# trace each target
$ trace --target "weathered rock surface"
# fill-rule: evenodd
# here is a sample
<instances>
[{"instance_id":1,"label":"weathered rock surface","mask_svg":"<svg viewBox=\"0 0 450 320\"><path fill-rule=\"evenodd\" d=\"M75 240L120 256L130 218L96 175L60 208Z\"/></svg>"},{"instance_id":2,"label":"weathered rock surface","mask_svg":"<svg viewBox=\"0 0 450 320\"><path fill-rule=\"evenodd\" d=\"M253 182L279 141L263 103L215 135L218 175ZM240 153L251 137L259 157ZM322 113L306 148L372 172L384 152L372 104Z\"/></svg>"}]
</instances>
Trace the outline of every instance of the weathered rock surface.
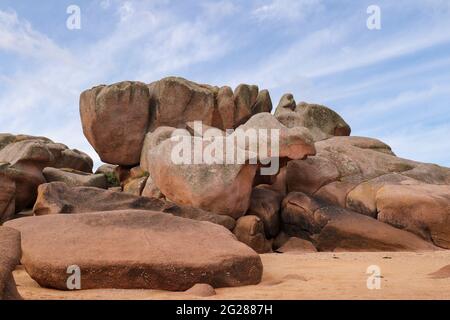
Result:
<instances>
[{"instance_id":1,"label":"weathered rock surface","mask_svg":"<svg viewBox=\"0 0 450 320\"><path fill-rule=\"evenodd\" d=\"M169 139L164 141L150 151L148 157L149 171L154 183L168 199L178 204L199 208L219 214L231 216L236 219L244 215L250 204L250 199L253 181L257 169L257 165L239 164L210 164L204 163L196 164L190 164L186 162L174 163L172 156L173 151L179 143ZM189 159L194 163L195 159L195 142L206 148L211 142L200 137L186 137L188 145L192 146Z\"/></svg>"},{"instance_id":2,"label":"weathered rock surface","mask_svg":"<svg viewBox=\"0 0 450 320\"><path fill-rule=\"evenodd\" d=\"M8 226L21 231L23 253L22 262L30 276L42 286L63 290L67 290L67 267L74 265L80 266L81 272L81 289L113 288L132 289L156 289L176 291L184 291L199 283L205 283L217 287L252 285L260 282L263 268L260 257L252 250L240 242L225 228L213 224L185 219L157 212L139 211L117 211L79 215L63 215L23 218L8 222Z\"/></svg>"},{"instance_id":3,"label":"weathered rock surface","mask_svg":"<svg viewBox=\"0 0 450 320\"><path fill-rule=\"evenodd\" d=\"M152 178L150 177L148 177L148 178L143 189L142 194L143 197L147 197L159 199L165 199L165 197L160 190L154 183Z\"/></svg>"},{"instance_id":4,"label":"weathered rock surface","mask_svg":"<svg viewBox=\"0 0 450 320\"><path fill-rule=\"evenodd\" d=\"M0 300L20 300L22 299L17 290L15 281L12 274L16 266L20 264L21 252L21 242L20 233L16 230L0 226Z\"/></svg>"},{"instance_id":5,"label":"weathered rock surface","mask_svg":"<svg viewBox=\"0 0 450 320\"><path fill-rule=\"evenodd\" d=\"M259 175L255 178L254 185L263 188L274 191L278 193L284 197L287 195L287 170L286 166L282 166L277 174L272 176L263 176Z\"/></svg>"},{"instance_id":6,"label":"weathered rock surface","mask_svg":"<svg viewBox=\"0 0 450 320\"><path fill-rule=\"evenodd\" d=\"M125 193L131 194L137 196L141 196L146 185L146 184L148 177L144 176L145 177L134 178L136 179L131 179L124 184L123 191Z\"/></svg>"},{"instance_id":7,"label":"weathered rock surface","mask_svg":"<svg viewBox=\"0 0 450 320\"><path fill-rule=\"evenodd\" d=\"M414 233L442 248L450 248L450 185L439 185L420 184L416 185L400 185L402 186L391 185L385 186L379 190L376 196L376 200L379 220L390 224L397 227Z\"/></svg>"},{"instance_id":8,"label":"weathered rock surface","mask_svg":"<svg viewBox=\"0 0 450 320\"><path fill-rule=\"evenodd\" d=\"M15 135L7 133L0 133L0 150L4 148L6 146L10 144L26 140L40 140L48 142L51 142L51 140L45 137L39 137L27 135L19 134L20 135Z\"/></svg>"},{"instance_id":9,"label":"weathered rock surface","mask_svg":"<svg viewBox=\"0 0 450 320\"><path fill-rule=\"evenodd\" d=\"M287 168L287 184L289 192L302 192L335 205L352 210L390 224L395 227L408 230L433 243L438 246L445 248L450 248L449 212L450 200L448 196L450 183L450 169L430 164L421 163L396 157L389 146L375 139L356 137L336 137L316 143L317 155L309 158L304 161L291 161Z\"/></svg>"},{"instance_id":10,"label":"weathered rock surface","mask_svg":"<svg viewBox=\"0 0 450 320\"><path fill-rule=\"evenodd\" d=\"M320 141L335 136L349 136L351 132L350 126L345 122L343 118L334 111L324 106L315 104L310 104L303 102L296 105L292 95L288 94L283 96L276 110L275 115L279 121L289 128L300 127L304 127L308 128L313 136L315 141Z\"/></svg>"},{"instance_id":11,"label":"weathered rock surface","mask_svg":"<svg viewBox=\"0 0 450 320\"><path fill-rule=\"evenodd\" d=\"M61 182L40 185L37 199L33 211L35 215L83 213L118 210L135 209L155 211L159 211L172 214L176 216L203 221L207 221L224 226L231 231L234 227L235 223L234 219L198 209L190 207L179 206L169 202L152 198L141 197L129 194L96 188L82 187L72 188Z\"/></svg>"},{"instance_id":12,"label":"weathered rock surface","mask_svg":"<svg viewBox=\"0 0 450 320\"><path fill-rule=\"evenodd\" d=\"M176 128L163 126L164 127L159 127L152 132L146 134L140 158L140 167L144 170L148 171L149 164L148 159L148 155L151 149L155 148L158 145L165 140L170 139L172 135Z\"/></svg>"},{"instance_id":13,"label":"weathered rock surface","mask_svg":"<svg viewBox=\"0 0 450 320\"><path fill-rule=\"evenodd\" d=\"M258 86L242 84L238 86L234 92L228 87L218 87L197 83L178 77L168 77L147 85L139 82L132 82L126 81L107 86L103 85L95 87L82 93L80 97L80 113L85 136L104 162L114 164L126 166L133 166L138 164L145 148L144 140L147 133L152 132L161 127L186 128L186 123L193 121L201 121L206 125L222 129L232 129L243 123L256 113L272 111L272 104L269 92L265 90L259 91ZM6 141L10 138L6 137L2 139Z\"/></svg>"},{"instance_id":14,"label":"weathered rock surface","mask_svg":"<svg viewBox=\"0 0 450 320\"><path fill-rule=\"evenodd\" d=\"M233 232L236 236L238 240L246 244L257 252L260 253L265 253L270 252L272 247L271 242L267 240L264 231L264 225L262 221L259 217L251 215L247 215L242 217L237 220L236 226Z\"/></svg>"},{"instance_id":15,"label":"weathered rock surface","mask_svg":"<svg viewBox=\"0 0 450 320\"><path fill-rule=\"evenodd\" d=\"M0 150L0 162L9 164L19 169L27 168L31 166L38 170L42 170L46 167L63 168L69 168L85 172L92 172L93 162L88 155L75 149L70 149L63 144L55 143L49 139L45 138L24 136L14 136L17 138L13 142L6 145Z\"/></svg>"},{"instance_id":16,"label":"weathered rock surface","mask_svg":"<svg viewBox=\"0 0 450 320\"><path fill-rule=\"evenodd\" d=\"M260 112L270 112L272 108L272 104L268 90L259 91L258 87L254 85L241 84L234 91L229 87L218 87L202 84L198 84L182 78L176 77L168 77L150 84L149 88L151 100L151 115L149 131L153 131L159 127L165 126L179 128L184 128L186 123L193 121L201 121L206 125L218 128L223 130L234 128L243 123L253 115Z\"/></svg>"},{"instance_id":17,"label":"weathered rock surface","mask_svg":"<svg viewBox=\"0 0 450 320\"><path fill-rule=\"evenodd\" d=\"M215 111L215 94L212 87L195 83L179 77L168 77L155 82L149 85L150 96L151 100L151 116L149 131L153 131L157 128L163 126L179 128L183 128L186 122L198 120L202 121L207 125L212 125Z\"/></svg>"},{"instance_id":18,"label":"weathered rock surface","mask_svg":"<svg viewBox=\"0 0 450 320\"><path fill-rule=\"evenodd\" d=\"M15 199L16 185L14 180L7 176L2 168L3 167L8 166L6 165L0 164L0 224L12 218L15 213Z\"/></svg>"},{"instance_id":19,"label":"weathered rock surface","mask_svg":"<svg viewBox=\"0 0 450 320\"><path fill-rule=\"evenodd\" d=\"M80 97L80 112L83 128L84 135L99 155L103 162L121 165L134 165L138 164L145 135L149 126L150 106L149 88L144 84L139 82L130 82L126 81L107 86L98 86L83 92Z\"/></svg>"},{"instance_id":20,"label":"weathered rock surface","mask_svg":"<svg viewBox=\"0 0 450 320\"><path fill-rule=\"evenodd\" d=\"M91 187L102 188L106 189L108 185L106 177L104 174L91 174L83 172L70 169L60 169L48 167L43 169L43 174L47 182L63 182L72 187L82 186Z\"/></svg>"},{"instance_id":21,"label":"weathered rock surface","mask_svg":"<svg viewBox=\"0 0 450 320\"><path fill-rule=\"evenodd\" d=\"M312 241L319 251L419 251L436 250L436 247L413 234L396 228L372 218L338 207L330 205L312 198L302 193L296 192L290 194L284 199L282 213L283 228L289 235L298 237Z\"/></svg>"},{"instance_id":22,"label":"weathered rock surface","mask_svg":"<svg viewBox=\"0 0 450 320\"><path fill-rule=\"evenodd\" d=\"M105 164L104 164L99 167L98 168L95 172L95 174L102 174L106 175L110 174L113 175L117 167L117 165Z\"/></svg>"},{"instance_id":23,"label":"weathered rock surface","mask_svg":"<svg viewBox=\"0 0 450 320\"><path fill-rule=\"evenodd\" d=\"M213 118L213 126L222 129L230 129L234 128L235 124L235 109L236 109L234 101L234 94L232 88L225 86L220 88L217 94L216 101L217 107L217 111L218 115Z\"/></svg>"},{"instance_id":24,"label":"weathered rock surface","mask_svg":"<svg viewBox=\"0 0 450 320\"><path fill-rule=\"evenodd\" d=\"M246 122L252 115L252 109L256 102L258 96L259 90L258 86L254 85L241 84L235 89L234 94L235 114L234 120L235 126L240 125Z\"/></svg>"},{"instance_id":25,"label":"weathered rock surface","mask_svg":"<svg viewBox=\"0 0 450 320\"><path fill-rule=\"evenodd\" d=\"M263 90L258 93L258 95L256 101L252 108L252 114L254 115L260 113L271 113L273 106L269 91L267 90Z\"/></svg>"},{"instance_id":26,"label":"weathered rock surface","mask_svg":"<svg viewBox=\"0 0 450 320\"><path fill-rule=\"evenodd\" d=\"M69 168L86 172L91 172L93 163L89 156L77 150L72 150L63 144L55 143L49 139L41 137L35 137L23 135L17 135L1 134L0 139L2 147L0 151L0 182L4 187L0 201L0 221L10 219L12 209L16 213L31 206L36 198L38 184L46 183L42 171L45 167L50 166L57 168ZM12 206L11 197L14 197L14 209ZM11 180L16 184L14 188L11 182Z\"/></svg>"},{"instance_id":27,"label":"weathered rock surface","mask_svg":"<svg viewBox=\"0 0 450 320\"><path fill-rule=\"evenodd\" d=\"M314 146L314 142L309 130L303 127L288 128L281 124L271 113L260 113L253 116L244 124L238 127L236 131L229 139L235 137L237 142L240 136L249 135L253 132L257 133L257 139L252 139L241 147L244 149L256 153L259 145L267 146L267 156L265 157L258 153L258 160L262 160L273 157L280 158L299 159L303 159L308 156L317 154ZM276 154L271 155L273 146L275 148ZM272 136L273 132L279 132L275 137Z\"/></svg>"},{"instance_id":28,"label":"weathered rock surface","mask_svg":"<svg viewBox=\"0 0 450 320\"><path fill-rule=\"evenodd\" d=\"M37 188L40 184L45 183L45 179L41 171L32 167L18 169L8 164L4 164L0 166L0 176L6 177L6 179L14 181L15 187L15 191L12 195L14 198L14 207L15 213L19 212L31 206L36 198L37 192ZM9 185L9 191L13 191L12 185ZM11 206L6 206L7 211L11 210ZM9 198L7 194L5 198ZM11 218L10 214L7 215Z\"/></svg>"},{"instance_id":29,"label":"weathered rock surface","mask_svg":"<svg viewBox=\"0 0 450 320\"><path fill-rule=\"evenodd\" d=\"M274 191L267 189L257 187L253 189L251 199L251 203L246 215L253 215L259 217L262 221L264 225L265 234L270 238L274 238L278 235L280 228L280 211L281 203L283 199L282 195Z\"/></svg>"}]
</instances>

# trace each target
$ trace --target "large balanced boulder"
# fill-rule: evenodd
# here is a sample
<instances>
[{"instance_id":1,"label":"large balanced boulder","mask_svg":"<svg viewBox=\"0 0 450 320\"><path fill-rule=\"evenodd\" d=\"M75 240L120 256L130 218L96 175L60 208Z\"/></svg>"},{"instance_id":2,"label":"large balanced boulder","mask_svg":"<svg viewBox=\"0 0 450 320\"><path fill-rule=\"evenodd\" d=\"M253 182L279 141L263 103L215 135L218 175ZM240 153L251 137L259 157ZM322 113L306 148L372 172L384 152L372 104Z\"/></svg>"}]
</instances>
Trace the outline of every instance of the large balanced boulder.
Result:
<instances>
[{"instance_id":1,"label":"large balanced boulder","mask_svg":"<svg viewBox=\"0 0 450 320\"><path fill-rule=\"evenodd\" d=\"M9 228L0 226L0 300L21 300L21 297L17 290L16 284L12 273L16 267L16 266L20 264L21 252L21 242L20 233L16 230Z\"/></svg>"},{"instance_id":2,"label":"large balanced boulder","mask_svg":"<svg viewBox=\"0 0 450 320\"><path fill-rule=\"evenodd\" d=\"M314 104L310 104L303 102L296 105L295 101L290 93L283 96L276 110L275 115L278 120L286 126L290 128L299 127L304 127L309 128L316 142L335 136L349 136L351 132L351 128L339 114L325 106Z\"/></svg>"},{"instance_id":3,"label":"large balanced boulder","mask_svg":"<svg viewBox=\"0 0 450 320\"><path fill-rule=\"evenodd\" d=\"M215 127L223 130L236 128L254 115L261 112L271 112L272 104L269 92L265 90L259 91L258 86L242 84L238 86L234 92L230 87L218 87L197 83L178 77L167 77L147 85L140 82L125 81L107 86L103 85L84 91L80 97L80 114L85 136L104 162L125 166L134 166L139 164L146 134L154 131L161 127L185 128L187 123L193 121L202 121L205 125ZM10 138L4 137L5 142Z\"/></svg>"},{"instance_id":4,"label":"large balanced boulder","mask_svg":"<svg viewBox=\"0 0 450 320\"><path fill-rule=\"evenodd\" d=\"M118 210L135 209L165 212L178 216L191 219L210 222L221 225L231 230L235 225L234 219L191 207L179 206L166 201L153 198L141 197L125 193L89 187L70 187L60 181L39 186L37 199L33 209L34 215L64 214L97 212Z\"/></svg>"},{"instance_id":5,"label":"large balanced boulder","mask_svg":"<svg viewBox=\"0 0 450 320\"><path fill-rule=\"evenodd\" d=\"M139 163L139 158L145 135L147 131L149 123L150 107L150 100L148 87L144 84L139 82L127 82L118 83L108 86L98 86L83 92L80 97L80 112L84 135L99 155L103 162L121 165L134 165Z\"/></svg>"},{"instance_id":6,"label":"large balanced boulder","mask_svg":"<svg viewBox=\"0 0 450 320\"><path fill-rule=\"evenodd\" d=\"M283 201L282 218L283 228L288 235L312 241L319 251L421 251L436 250L436 247L413 234L393 227L377 220L352 211L328 204L298 192L289 194Z\"/></svg>"},{"instance_id":7,"label":"large balanced boulder","mask_svg":"<svg viewBox=\"0 0 450 320\"><path fill-rule=\"evenodd\" d=\"M258 284L261 280L263 267L259 256L251 249L242 243L238 242L231 232L220 226L205 222L200 222L155 212L129 210L78 215L63 215L21 218L8 222L7 225L20 231L22 236L22 263L30 276L42 286L67 291L68 268L75 266L80 268L81 289L118 288L116 289L155 289L177 291L184 291L199 283L209 284L214 287L231 287Z\"/></svg>"},{"instance_id":8,"label":"large balanced boulder","mask_svg":"<svg viewBox=\"0 0 450 320\"><path fill-rule=\"evenodd\" d=\"M449 210L450 204L449 192L450 182L450 169L435 165L422 163L396 157L389 146L378 140L374 139L358 137L334 137L329 139L316 143L317 155L309 158L304 161L291 161L287 167L287 187L290 192L302 192L341 207L378 219L395 227L408 230L428 241L432 241L435 245L445 248L450 248Z\"/></svg>"}]
</instances>

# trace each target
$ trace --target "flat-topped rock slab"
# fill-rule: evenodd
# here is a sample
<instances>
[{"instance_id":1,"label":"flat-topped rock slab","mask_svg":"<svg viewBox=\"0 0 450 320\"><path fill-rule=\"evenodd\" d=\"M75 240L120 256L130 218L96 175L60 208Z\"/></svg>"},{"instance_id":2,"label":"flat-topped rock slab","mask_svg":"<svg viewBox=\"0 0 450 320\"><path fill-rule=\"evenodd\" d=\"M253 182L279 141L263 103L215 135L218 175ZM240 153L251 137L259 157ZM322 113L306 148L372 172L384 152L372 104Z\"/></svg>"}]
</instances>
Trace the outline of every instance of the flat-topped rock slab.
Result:
<instances>
[{"instance_id":1,"label":"flat-topped rock slab","mask_svg":"<svg viewBox=\"0 0 450 320\"><path fill-rule=\"evenodd\" d=\"M199 283L209 284L215 288L240 286L258 284L261 280L263 268L260 257L250 248L236 239L233 234L222 226L173 216L165 213L135 210L92 213L80 215L56 215L22 218L8 222L7 226L19 230L22 237L22 263L32 278L44 287L67 290L67 281L70 276L67 272L70 266L79 266L81 273L81 289L113 288L118 289L156 289L176 291L184 291Z\"/></svg>"}]
</instances>

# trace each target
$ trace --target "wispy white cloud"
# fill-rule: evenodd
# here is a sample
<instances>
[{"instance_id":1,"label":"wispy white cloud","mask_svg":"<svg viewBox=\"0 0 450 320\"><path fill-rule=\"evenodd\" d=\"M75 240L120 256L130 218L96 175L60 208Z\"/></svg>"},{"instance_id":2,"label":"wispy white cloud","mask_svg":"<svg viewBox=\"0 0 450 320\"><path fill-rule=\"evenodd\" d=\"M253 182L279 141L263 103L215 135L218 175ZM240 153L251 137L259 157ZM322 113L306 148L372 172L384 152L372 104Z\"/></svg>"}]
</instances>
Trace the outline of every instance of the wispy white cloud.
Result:
<instances>
[{"instance_id":1,"label":"wispy white cloud","mask_svg":"<svg viewBox=\"0 0 450 320\"><path fill-rule=\"evenodd\" d=\"M313 13L323 9L322 0L272 0L264 4L260 5L252 12L253 16L262 21L272 20L289 22L294 20L298 23L299 22L309 15Z\"/></svg>"},{"instance_id":2,"label":"wispy white cloud","mask_svg":"<svg viewBox=\"0 0 450 320\"><path fill-rule=\"evenodd\" d=\"M29 57L51 59L64 59L68 58L66 52L53 43L49 38L44 35L33 30L30 23L24 20L20 20L16 12L12 11L0 11L0 50L7 51L29 58Z\"/></svg>"},{"instance_id":3,"label":"wispy white cloud","mask_svg":"<svg viewBox=\"0 0 450 320\"><path fill-rule=\"evenodd\" d=\"M229 0L220 0L218 1L205 1L200 4L204 11L204 14L208 17L210 17L214 19L219 19L223 17L231 15L238 12L239 9L237 4Z\"/></svg>"}]
</instances>

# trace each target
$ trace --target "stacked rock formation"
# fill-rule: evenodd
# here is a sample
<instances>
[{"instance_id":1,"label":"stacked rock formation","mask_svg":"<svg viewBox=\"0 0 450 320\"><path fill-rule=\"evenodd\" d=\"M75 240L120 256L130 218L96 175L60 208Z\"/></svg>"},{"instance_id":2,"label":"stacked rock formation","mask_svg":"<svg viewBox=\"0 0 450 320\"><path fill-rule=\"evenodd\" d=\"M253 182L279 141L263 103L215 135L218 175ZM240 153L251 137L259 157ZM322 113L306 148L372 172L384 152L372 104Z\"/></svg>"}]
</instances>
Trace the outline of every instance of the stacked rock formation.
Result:
<instances>
[{"instance_id":1,"label":"stacked rock formation","mask_svg":"<svg viewBox=\"0 0 450 320\"><path fill-rule=\"evenodd\" d=\"M37 195L37 187L41 184L47 182L44 171L46 167L57 168L65 168L79 171L84 173L88 173L92 172L93 163L89 156L77 150L72 150L62 144L54 142L47 138L22 135L0 134L0 223L7 221L15 216L15 214L33 206Z\"/></svg>"},{"instance_id":2,"label":"stacked rock formation","mask_svg":"<svg viewBox=\"0 0 450 320\"><path fill-rule=\"evenodd\" d=\"M136 82L125 82L108 86L99 86L81 94L80 109L85 135L104 161L117 166L115 170L124 191L137 195L159 198L182 206L193 207L236 219L235 236L259 252L267 252L278 247L277 237L299 237L312 242L319 250L420 250L438 247L450 249L449 194L449 169L429 164L424 164L396 157L388 145L375 139L350 136L351 128L336 112L324 106L302 102L297 104L292 94L284 94L273 116L271 99L267 90L259 91L258 86L242 84L235 89L198 84L184 79L171 77L147 85ZM281 168L277 174L269 177L260 174L262 159L256 164L174 164L170 157L175 143L169 138L180 128L191 134L192 147L197 142L206 147L212 141L202 136L206 129L215 128L214 135L223 137L224 143L233 137L224 129L277 129L281 131L279 154ZM335 237L335 248L324 246L318 239L324 230L331 229L331 224L336 232L326 237ZM307 223L306 210L313 217L324 208L327 212L317 225ZM349 245L337 240L341 238L364 238ZM203 129L199 134L192 121L202 121ZM348 218L351 224L339 222ZM345 226L353 230L338 229Z\"/></svg>"},{"instance_id":3,"label":"stacked rock formation","mask_svg":"<svg viewBox=\"0 0 450 320\"><path fill-rule=\"evenodd\" d=\"M21 241L22 263L29 274L42 286L66 290L67 268L72 264L81 268L82 288L145 288L183 291L200 284L214 287L256 284L261 280L263 268L260 257L255 253L280 252L352 251L416 251L450 249L450 168L398 158L388 145L376 139L350 136L351 129L344 119L328 107L302 102L297 104L292 94L284 95L274 113L269 92L254 85L241 84L235 89L199 84L181 78L169 77L152 83L126 82L95 87L82 93L80 99L80 112L84 135L105 163L92 174L92 160L85 154L41 137L0 135L0 223L19 217L30 208L32 216L13 220L0 227L0 251L9 244ZM244 151L243 162L221 162L177 163L173 161L173 151L177 145L173 137L187 142L190 150L187 155L195 158L196 146L207 149L218 143L222 146L233 145L239 135L253 131L275 129L280 133L277 137L265 136L264 143L277 145L276 154L270 147L265 154L253 153L261 146L250 140L230 150L223 148L223 156L235 159L237 150ZM18 262L19 251L14 249L7 260L0 260L0 296L17 298L10 272ZM279 163L279 169L267 176L269 162Z\"/></svg>"}]
</instances>

